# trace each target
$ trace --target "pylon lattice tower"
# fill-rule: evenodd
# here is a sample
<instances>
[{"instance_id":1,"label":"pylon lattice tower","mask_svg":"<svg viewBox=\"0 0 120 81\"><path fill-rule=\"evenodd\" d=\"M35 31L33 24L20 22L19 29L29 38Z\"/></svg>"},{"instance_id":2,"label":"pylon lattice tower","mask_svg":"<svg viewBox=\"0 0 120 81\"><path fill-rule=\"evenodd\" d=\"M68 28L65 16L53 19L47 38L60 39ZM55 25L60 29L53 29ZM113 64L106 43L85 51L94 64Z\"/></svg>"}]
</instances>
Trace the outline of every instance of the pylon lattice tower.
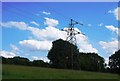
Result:
<instances>
[{"instance_id":1,"label":"pylon lattice tower","mask_svg":"<svg viewBox=\"0 0 120 81\"><path fill-rule=\"evenodd\" d=\"M67 36L66 40L70 42L71 44L76 45L77 44L76 37L77 34L83 34L83 35L85 34L81 33L78 31L74 29L74 25L78 24L83 25L83 24L77 22L72 19L70 21L69 28L62 30L65 31L66 31L68 36Z\"/></svg>"},{"instance_id":2,"label":"pylon lattice tower","mask_svg":"<svg viewBox=\"0 0 120 81\"><path fill-rule=\"evenodd\" d=\"M68 36L67 35L66 41L69 41L71 44L76 45L77 44L76 37L77 34L83 34L84 36L84 34L74 29L74 25L78 24L83 25L83 24L77 22L72 19L70 21L69 28L62 30L65 31L66 31ZM71 46L71 50L70 48L71 52L71 68L72 70L74 65L73 64L73 50L74 52L72 45Z\"/></svg>"}]
</instances>

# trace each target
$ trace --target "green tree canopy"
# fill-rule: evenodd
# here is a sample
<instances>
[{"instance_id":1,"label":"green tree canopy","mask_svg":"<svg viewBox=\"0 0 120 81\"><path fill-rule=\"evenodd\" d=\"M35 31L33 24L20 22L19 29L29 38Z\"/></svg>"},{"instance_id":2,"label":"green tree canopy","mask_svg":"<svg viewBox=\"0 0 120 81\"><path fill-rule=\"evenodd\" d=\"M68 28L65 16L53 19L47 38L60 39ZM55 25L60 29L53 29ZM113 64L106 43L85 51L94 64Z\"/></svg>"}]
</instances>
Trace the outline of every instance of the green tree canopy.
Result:
<instances>
[{"instance_id":1,"label":"green tree canopy","mask_svg":"<svg viewBox=\"0 0 120 81\"><path fill-rule=\"evenodd\" d=\"M120 50L119 50L114 53L116 54L111 55L109 58L109 64L111 71L115 73L119 73L120 75Z\"/></svg>"},{"instance_id":2,"label":"green tree canopy","mask_svg":"<svg viewBox=\"0 0 120 81\"><path fill-rule=\"evenodd\" d=\"M105 66L104 59L104 58L100 56L96 53L81 53L80 52L79 57L80 66L82 70L95 71L103 71Z\"/></svg>"},{"instance_id":3,"label":"green tree canopy","mask_svg":"<svg viewBox=\"0 0 120 81\"><path fill-rule=\"evenodd\" d=\"M74 68L72 69L79 69L80 68L79 65L79 59L78 61L79 57L78 59L79 50L76 48L78 47L72 44L67 41L65 41L61 39L51 42L53 43L53 45L51 49L48 54L48 59L50 59L50 62L54 68L59 68L70 69ZM73 68L72 66L73 63Z\"/></svg>"},{"instance_id":4,"label":"green tree canopy","mask_svg":"<svg viewBox=\"0 0 120 81\"><path fill-rule=\"evenodd\" d=\"M104 59L104 58L100 56L96 53L79 53L79 51L77 47L78 46L76 46L72 44L67 41L65 41L61 39L55 41L53 41L53 45L51 49L48 54L48 58L50 59L50 63L51 63L53 67L57 68L61 68L70 69L72 68L72 63L73 65L73 69L79 69L91 71L103 71L105 66ZM73 55L73 59L72 57ZM86 48L87 50L87 47Z\"/></svg>"}]
</instances>

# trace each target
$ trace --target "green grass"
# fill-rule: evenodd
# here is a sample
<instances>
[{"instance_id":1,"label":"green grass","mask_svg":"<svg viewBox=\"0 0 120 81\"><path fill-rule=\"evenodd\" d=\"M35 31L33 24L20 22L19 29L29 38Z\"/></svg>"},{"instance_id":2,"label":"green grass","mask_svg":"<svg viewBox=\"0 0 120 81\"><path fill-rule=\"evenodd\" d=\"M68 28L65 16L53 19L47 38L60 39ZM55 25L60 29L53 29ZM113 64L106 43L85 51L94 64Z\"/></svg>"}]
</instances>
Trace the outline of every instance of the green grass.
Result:
<instances>
[{"instance_id":1,"label":"green grass","mask_svg":"<svg viewBox=\"0 0 120 81\"><path fill-rule=\"evenodd\" d=\"M2 70L3 76L2 75L3 79L118 79L118 75L117 74L101 73L94 72L80 71L71 70L57 69L46 68L36 67L23 66L15 65L3 65L3 72Z\"/></svg>"}]
</instances>

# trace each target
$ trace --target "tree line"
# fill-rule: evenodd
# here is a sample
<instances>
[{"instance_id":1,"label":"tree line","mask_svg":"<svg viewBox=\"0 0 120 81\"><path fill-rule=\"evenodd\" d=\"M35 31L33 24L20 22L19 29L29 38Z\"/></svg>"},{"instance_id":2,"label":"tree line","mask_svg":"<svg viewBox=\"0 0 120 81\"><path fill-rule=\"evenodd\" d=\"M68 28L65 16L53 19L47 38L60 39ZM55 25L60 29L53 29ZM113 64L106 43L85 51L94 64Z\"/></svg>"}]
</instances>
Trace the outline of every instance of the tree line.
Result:
<instances>
[{"instance_id":1,"label":"tree line","mask_svg":"<svg viewBox=\"0 0 120 81\"><path fill-rule=\"evenodd\" d=\"M7 58L2 57L2 63L5 64L9 64L22 65L33 66L42 67L46 67L62 69L66 69L83 70L88 71L103 72L107 72L116 73L120 74L120 50L116 51L114 55L113 53L109 58L108 68L107 65L105 62L105 59L96 53L89 53L79 52L79 50L76 46L72 44L67 41L65 41L61 39L58 40L52 42L52 47L48 53L48 56L47 56L50 61L51 62L47 63L42 60L35 60L31 61L28 59L23 57L19 57ZM87 47L86 48L87 50Z\"/></svg>"},{"instance_id":2,"label":"tree line","mask_svg":"<svg viewBox=\"0 0 120 81\"><path fill-rule=\"evenodd\" d=\"M18 56L16 56L12 58L8 58L2 57L2 63L4 64L8 64L21 65L31 66L44 67L49 67L49 63L47 63L42 60L35 60L31 61L27 58L22 57Z\"/></svg>"},{"instance_id":3,"label":"tree line","mask_svg":"<svg viewBox=\"0 0 120 81\"><path fill-rule=\"evenodd\" d=\"M113 53L109 58L109 61L108 66L105 62L105 59L96 53L89 53L79 52L79 49L77 48L78 47L72 44L67 41L65 41L61 39L57 40L52 42L52 47L49 52L48 55L48 59L50 59L51 68L52 67L57 68L68 69L81 70L90 71L103 72L107 72L116 73L120 74L120 50L116 51L114 55ZM86 48L87 50L87 47Z\"/></svg>"},{"instance_id":4,"label":"tree line","mask_svg":"<svg viewBox=\"0 0 120 81\"><path fill-rule=\"evenodd\" d=\"M79 49L77 48L78 47L68 42L61 39L60 39L55 41L54 40L53 45L51 49L48 54L48 58L50 59L50 63L52 64L52 67L56 68L71 69L80 70L95 71L104 71L105 64L104 62L104 58L100 56L96 53L85 53L79 52ZM87 47L86 48L87 50Z\"/></svg>"}]
</instances>

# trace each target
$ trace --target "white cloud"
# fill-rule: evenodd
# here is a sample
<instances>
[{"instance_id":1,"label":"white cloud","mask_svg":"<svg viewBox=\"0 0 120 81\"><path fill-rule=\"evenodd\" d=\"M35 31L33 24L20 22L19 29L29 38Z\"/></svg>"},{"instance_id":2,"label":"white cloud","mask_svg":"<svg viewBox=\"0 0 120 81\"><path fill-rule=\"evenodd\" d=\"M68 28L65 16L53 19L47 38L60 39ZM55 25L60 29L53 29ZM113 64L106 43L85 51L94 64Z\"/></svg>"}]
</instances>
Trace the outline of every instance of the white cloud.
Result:
<instances>
[{"instance_id":1,"label":"white cloud","mask_svg":"<svg viewBox=\"0 0 120 81\"><path fill-rule=\"evenodd\" d=\"M18 54L22 53L22 49L21 51L16 45L10 44L11 49L11 53L12 52L16 54Z\"/></svg>"},{"instance_id":2,"label":"white cloud","mask_svg":"<svg viewBox=\"0 0 120 81\"><path fill-rule=\"evenodd\" d=\"M41 35L40 32L40 30L38 33L36 32L38 35L39 36L45 39L42 40L44 41L30 40L24 40L19 42L20 44L32 50L49 50L52 46L52 42L50 41L53 41L57 39L61 38L65 40L67 36L66 37L66 33L55 28L54 30L54 27L50 28L52 27L48 27L48 28L45 29L47 30L41 31ZM81 34L80 34L76 36L77 40L78 48L79 46L80 50L84 50L81 52L93 52L97 53L98 52L96 48L93 48L92 44L89 43L87 37ZM80 29L74 28L78 30ZM49 41L46 41L47 40Z\"/></svg>"},{"instance_id":3,"label":"white cloud","mask_svg":"<svg viewBox=\"0 0 120 81\"><path fill-rule=\"evenodd\" d=\"M102 25L103 27L103 23L101 23L97 25L101 27Z\"/></svg>"},{"instance_id":4,"label":"white cloud","mask_svg":"<svg viewBox=\"0 0 120 81\"><path fill-rule=\"evenodd\" d=\"M120 49L120 48L118 44L120 43L118 39L112 38L112 41L107 42L103 41L100 41L99 43L106 52L107 54L111 55L112 54L119 49ZM105 27L109 30L116 33L116 34L120 36L120 33L118 32L119 30L120 29L112 25L106 25ZM110 10L109 13L111 12Z\"/></svg>"},{"instance_id":5,"label":"white cloud","mask_svg":"<svg viewBox=\"0 0 120 81\"><path fill-rule=\"evenodd\" d=\"M119 49L120 49L118 46L118 40L114 40L109 42L100 41L99 43L106 52L107 54L111 55L112 54Z\"/></svg>"},{"instance_id":6,"label":"white cloud","mask_svg":"<svg viewBox=\"0 0 120 81\"><path fill-rule=\"evenodd\" d=\"M109 59L110 58L105 58L105 62L107 65L108 68Z\"/></svg>"},{"instance_id":7,"label":"white cloud","mask_svg":"<svg viewBox=\"0 0 120 81\"><path fill-rule=\"evenodd\" d=\"M29 50L36 51L46 50L50 50L51 46L52 46L52 42L48 41L44 41L30 40L25 40L21 41L18 43L25 47L29 49Z\"/></svg>"},{"instance_id":8,"label":"white cloud","mask_svg":"<svg viewBox=\"0 0 120 81\"><path fill-rule=\"evenodd\" d=\"M46 29L41 29L30 27L29 26L29 31L31 31L34 36L39 40L48 40L52 41L60 38L65 39L66 39L66 32L64 31L62 31L54 27L49 26L49 27L44 28Z\"/></svg>"},{"instance_id":9,"label":"white cloud","mask_svg":"<svg viewBox=\"0 0 120 81\"><path fill-rule=\"evenodd\" d=\"M106 25L105 27L111 31L116 33L116 34L120 36L120 32L119 34L120 28L115 27L112 25Z\"/></svg>"},{"instance_id":10,"label":"white cloud","mask_svg":"<svg viewBox=\"0 0 120 81\"><path fill-rule=\"evenodd\" d=\"M12 58L17 55L15 53L3 50L1 51L0 52L0 56L2 56L6 58Z\"/></svg>"},{"instance_id":11,"label":"white cloud","mask_svg":"<svg viewBox=\"0 0 120 81\"><path fill-rule=\"evenodd\" d=\"M118 7L113 10L109 10L108 13L110 13L114 14L114 15L116 19L116 20L120 20L120 15L117 14L120 13L120 7Z\"/></svg>"},{"instance_id":12,"label":"white cloud","mask_svg":"<svg viewBox=\"0 0 120 81\"><path fill-rule=\"evenodd\" d=\"M50 15L52 13L44 11L42 13L46 15Z\"/></svg>"},{"instance_id":13,"label":"white cloud","mask_svg":"<svg viewBox=\"0 0 120 81\"><path fill-rule=\"evenodd\" d=\"M89 27L93 25L89 24L88 24Z\"/></svg>"},{"instance_id":14,"label":"white cloud","mask_svg":"<svg viewBox=\"0 0 120 81\"><path fill-rule=\"evenodd\" d=\"M64 37L65 39L64 33L66 32L62 32L58 29L54 27L57 25L58 25L58 20L57 20L50 18L45 18L45 20L44 24L48 25L49 26L44 29L41 29L32 27L28 27L27 31L28 30L31 31L33 35L39 39L40 40L52 40L53 41L54 40L62 37L63 38ZM59 33L59 34L58 35L58 33Z\"/></svg>"},{"instance_id":15,"label":"white cloud","mask_svg":"<svg viewBox=\"0 0 120 81\"><path fill-rule=\"evenodd\" d=\"M48 39L53 40L55 40L57 38L62 38L60 37L65 38L65 32L62 31L62 32L58 29L53 26L59 25L58 24L58 20L53 19L49 18L45 18L46 21L43 23L45 23L49 26L44 29L41 29L33 27L31 27L25 23L23 22L17 22L13 21L7 22L3 23L5 22L1 23L3 28L4 27L14 28L14 27L19 29L22 30L26 30L32 32L32 34L40 40L47 40L45 39L50 40Z\"/></svg>"},{"instance_id":16,"label":"white cloud","mask_svg":"<svg viewBox=\"0 0 120 81\"><path fill-rule=\"evenodd\" d=\"M97 49L92 46L93 45L88 42L88 38L85 36L81 34L80 34L76 36L77 41L80 52L93 52L98 53Z\"/></svg>"},{"instance_id":17,"label":"white cloud","mask_svg":"<svg viewBox=\"0 0 120 81\"><path fill-rule=\"evenodd\" d=\"M32 56L32 60L43 60L45 62L49 62L50 60L46 57L44 57Z\"/></svg>"},{"instance_id":18,"label":"white cloud","mask_svg":"<svg viewBox=\"0 0 120 81\"><path fill-rule=\"evenodd\" d=\"M87 36L86 36L82 34L78 34L77 36L76 34L77 45L78 47L80 52L93 52L98 53L97 49L92 46L92 44L90 44L88 39ZM76 32L77 30L78 32L83 33L77 28L74 28ZM65 27L64 29L66 29Z\"/></svg>"},{"instance_id":19,"label":"white cloud","mask_svg":"<svg viewBox=\"0 0 120 81\"><path fill-rule=\"evenodd\" d=\"M34 21L31 21L30 23L35 25L38 26L40 25Z\"/></svg>"},{"instance_id":20,"label":"white cloud","mask_svg":"<svg viewBox=\"0 0 120 81\"><path fill-rule=\"evenodd\" d=\"M47 20L43 23L46 25L54 27L55 26L59 24L58 20L53 19L51 18L47 18L46 16L45 20Z\"/></svg>"},{"instance_id":21,"label":"white cloud","mask_svg":"<svg viewBox=\"0 0 120 81\"><path fill-rule=\"evenodd\" d=\"M22 22L18 22L10 21L11 22L1 23L1 27L6 27L10 28L14 27L17 28L21 30L26 30L28 26L26 23Z\"/></svg>"},{"instance_id":22,"label":"white cloud","mask_svg":"<svg viewBox=\"0 0 120 81\"><path fill-rule=\"evenodd\" d=\"M113 31L113 32L118 30L119 29L115 27L112 25L108 25L110 26L105 26L106 28L112 31Z\"/></svg>"},{"instance_id":23,"label":"white cloud","mask_svg":"<svg viewBox=\"0 0 120 81\"><path fill-rule=\"evenodd\" d=\"M10 48L11 46L12 50L19 51L20 49L16 46L12 44L10 44Z\"/></svg>"},{"instance_id":24,"label":"white cloud","mask_svg":"<svg viewBox=\"0 0 120 81\"><path fill-rule=\"evenodd\" d=\"M21 28L26 28L24 29L31 32L33 36L35 36L36 39L28 40L24 40L19 42L19 44L20 44L27 48L31 50L49 50L51 46L52 46L51 41L53 41L57 39L61 39L60 38L64 40L66 39L67 35L68 34L64 31L62 31L57 28L54 27L57 25L58 25L58 20L53 19L49 18L45 18L46 21L44 23L48 25L46 28L42 29L37 28L28 26L28 25L23 22L21 22L25 24L23 25L26 25ZM92 46L92 44L90 44L88 38L85 36L81 34L80 34L76 36L77 40L78 47L80 48L80 52L82 50L84 52L98 52L97 49ZM20 29L18 24L17 26L16 23L21 23L19 22L12 22L16 24L14 25L4 23L6 26L15 27L19 29ZM81 32L78 28L75 28L75 30ZM7 23L9 23L8 21Z\"/></svg>"},{"instance_id":25,"label":"white cloud","mask_svg":"<svg viewBox=\"0 0 120 81\"><path fill-rule=\"evenodd\" d=\"M40 60L38 56L32 56L32 60Z\"/></svg>"}]
</instances>

